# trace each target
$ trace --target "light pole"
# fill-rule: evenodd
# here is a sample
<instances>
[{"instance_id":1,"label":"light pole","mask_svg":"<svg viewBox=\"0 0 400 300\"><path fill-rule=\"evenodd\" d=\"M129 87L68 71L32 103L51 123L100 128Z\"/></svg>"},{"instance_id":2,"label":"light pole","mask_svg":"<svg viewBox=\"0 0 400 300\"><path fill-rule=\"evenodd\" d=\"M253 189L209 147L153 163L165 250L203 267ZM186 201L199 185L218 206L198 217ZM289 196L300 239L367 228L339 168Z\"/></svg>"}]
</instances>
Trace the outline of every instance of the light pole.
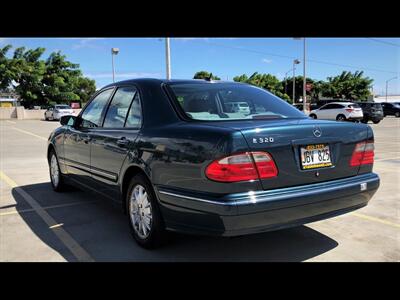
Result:
<instances>
[{"instance_id":1,"label":"light pole","mask_svg":"<svg viewBox=\"0 0 400 300\"><path fill-rule=\"evenodd\" d=\"M113 82L115 82L115 76L114 61L114 55L117 55L119 52L119 48L111 48L112 62L112 70L113 78Z\"/></svg>"},{"instance_id":2,"label":"light pole","mask_svg":"<svg viewBox=\"0 0 400 300\"><path fill-rule=\"evenodd\" d=\"M166 76L167 80L171 79L171 73L170 56L170 38L165 38L166 56Z\"/></svg>"},{"instance_id":3,"label":"light pole","mask_svg":"<svg viewBox=\"0 0 400 300\"><path fill-rule=\"evenodd\" d=\"M285 83L285 86L284 91L286 95L287 92L287 74L293 70L291 69L285 73L284 79Z\"/></svg>"},{"instance_id":4,"label":"light pole","mask_svg":"<svg viewBox=\"0 0 400 300\"><path fill-rule=\"evenodd\" d=\"M293 62L293 104L295 104L295 65L300 63L301 62L297 59L296 58Z\"/></svg>"},{"instance_id":5,"label":"light pole","mask_svg":"<svg viewBox=\"0 0 400 300\"><path fill-rule=\"evenodd\" d=\"M307 113L305 112L307 111L306 109L307 105L306 107L306 39L304 36L303 41L303 112Z\"/></svg>"},{"instance_id":6,"label":"light pole","mask_svg":"<svg viewBox=\"0 0 400 300\"><path fill-rule=\"evenodd\" d=\"M397 79L397 77L393 77L393 78L386 80L386 95L385 99L386 97L386 101L387 103L388 89L388 82L392 80Z\"/></svg>"}]
</instances>

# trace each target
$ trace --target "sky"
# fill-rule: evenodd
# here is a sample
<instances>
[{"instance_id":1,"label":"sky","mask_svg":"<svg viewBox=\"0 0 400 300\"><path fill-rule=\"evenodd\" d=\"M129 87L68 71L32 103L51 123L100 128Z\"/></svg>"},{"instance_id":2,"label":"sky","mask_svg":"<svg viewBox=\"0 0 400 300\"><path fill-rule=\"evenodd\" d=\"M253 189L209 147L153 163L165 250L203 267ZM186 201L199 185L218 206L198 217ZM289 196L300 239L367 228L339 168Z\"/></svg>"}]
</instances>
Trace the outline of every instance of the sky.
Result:
<instances>
[{"instance_id":1,"label":"sky","mask_svg":"<svg viewBox=\"0 0 400 300\"><path fill-rule=\"evenodd\" d=\"M281 80L286 76L292 76L293 60L297 58L302 62L296 66L296 75L303 75L303 41L291 38L171 38L171 68L172 78L181 79L193 78L195 72L203 70L209 71L218 76L223 80L232 80L234 76L245 74L249 76L255 72L273 74ZM15 48L23 46L30 48L43 47L47 49L42 58L47 58L52 51L59 51L66 56L69 61L79 64L84 75L95 80L98 89L112 82L111 48L116 47L121 50L115 58L116 81L140 77L165 78L166 74L165 61L165 43L163 38L0 38L0 47L10 44ZM325 80L330 76L339 75L343 70L350 71L363 70L365 75L374 79L373 90L375 94L385 94L386 80L397 77L389 82L388 89L388 94L400 94L400 38L306 38L306 76L318 80ZM9 56L13 54L10 50Z\"/></svg>"}]
</instances>

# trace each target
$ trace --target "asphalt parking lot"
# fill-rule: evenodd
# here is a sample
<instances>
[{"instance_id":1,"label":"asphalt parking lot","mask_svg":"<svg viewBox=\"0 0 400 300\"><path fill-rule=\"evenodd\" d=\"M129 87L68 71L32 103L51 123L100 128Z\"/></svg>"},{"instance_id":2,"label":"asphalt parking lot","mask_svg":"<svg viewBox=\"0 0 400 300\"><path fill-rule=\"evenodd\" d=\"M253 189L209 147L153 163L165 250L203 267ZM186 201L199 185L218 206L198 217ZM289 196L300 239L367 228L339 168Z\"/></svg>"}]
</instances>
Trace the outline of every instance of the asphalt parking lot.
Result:
<instances>
[{"instance_id":1,"label":"asphalt parking lot","mask_svg":"<svg viewBox=\"0 0 400 300\"><path fill-rule=\"evenodd\" d=\"M126 219L118 206L103 198L95 192L89 193L73 188L64 193L54 193L50 186L46 156L47 136L60 123L35 120L0 121L0 261L400 261L400 118L387 117L379 125L370 124L375 134L375 160L374 171L381 176L381 186L368 206L349 214L295 228L237 238L216 238L171 234L169 244L160 249L150 251L140 248L131 237Z\"/></svg>"}]
</instances>

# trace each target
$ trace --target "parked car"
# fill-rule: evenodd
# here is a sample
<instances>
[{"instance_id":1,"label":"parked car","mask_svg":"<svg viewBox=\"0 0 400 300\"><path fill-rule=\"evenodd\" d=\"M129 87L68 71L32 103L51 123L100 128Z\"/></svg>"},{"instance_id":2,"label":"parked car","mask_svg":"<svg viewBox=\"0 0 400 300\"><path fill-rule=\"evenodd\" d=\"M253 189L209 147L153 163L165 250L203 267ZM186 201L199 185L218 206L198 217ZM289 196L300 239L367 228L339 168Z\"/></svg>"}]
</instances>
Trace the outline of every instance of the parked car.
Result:
<instances>
[{"instance_id":1,"label":"parked car","mask_svg":"<svg viewBox=\"0 0 400 300\"><path fill-rule=\"evenodd\" d=\"M363 116L364 116L361 122L366 123L371 120L374 124L378 124L384 117L383 115L383 111L382 107L380 103L370 102L357 102L357 104L361 107L363 112Z\"/></svg>"},{"instance_id":2,"label":"parked car","mask_svg":"<svg viewBox=\"0 0 400 300\"><path fill-rule=\"evenodd\" d=\"M381 103L383 110L383 112L384 116L388 116L392 115L398 117L400 117L400 104L396 103L384 102L385 103Z\"/></svg>"},{"instance_id":3,"label":"parked car","mask_svg":"<svg viewBox=\"0 0 400 300\"><path fill-rule=\"evenodd\" d=\"M347 102L351 102L350 100L342 99L325 99L321 100L321 99L314 102L313 103L316 109L317 109L329 103L338 103L336 102L342 103Z\"/></svg>"},{"instance_id":4,"label":"parked car","mask_svg":"<svg viewBox=\"0 0 400 300\"><path fill-rule=\"evenodd\" d=\"M72 115L74 114L74 110L69 106L67 105L63 105L57 104L59 105L56 105L48 107L44 114L44 117L46 121L49 120L60 120L62 116L68 115Z\"/></svg>"},{"instance_id":5,"label":"parked car","mask_svg":"<svg viewBox=\"0 0 400 300\"><path fill-rule=\"evenodd\" d=\"M237 112L246 114L250 114L250 108L247 102L227 102L226 104L225 102L225 107L231 112Z\"/></svg>"},{"instance_id":6,"label":"parked car","mask_svg":"<svg viewBox=\"0 0 400 300\"><path fill-rule=\"evenodd\" d=\"M52 188L61 192L68 182L99 191L104 195L120 203L127 215L127 220L134 238L142 247L149 248L162 245L166 230L220 236L235 236L262 232L300 225L345 213L365 206L379 187L379 176L372 172L374 157L374 133L368 125L310 119L285 101L262 89L246 84L230 82L211 82L196 80L136 79L110 84L96 93L78 116L63 116L60 122L62 126L54 130L49 137L47 153ZM225 104L236 101L249 103L250 113L229 113Z\"/></svg>"},{"instance_id":7,"label":"parked car","mask_svg":"<svg viewBox=\"0 0 400 300\"><path fill-rule=\"evenodd\" d=\"M326 104L319 108L311 111L309 115L311 118L316 119L334 120L341 121L359 121L363 119L363 112L361 108L355 103L349 102L335 102Z\"/></svg>"},{"instance_id":8,"label":"parked car","mask_svg":"<svg viewBox=\"0 0 400 300\"><path fill-rule=\"evenodd\" d=\"M293 106L297 108L298 110L303 111L303 104L299 103L301 104L298 103L297 104L293 104ZM311 103L310 105L310 109L313 110L318 108L316 103Z\"/></svg>"}]
</instances>

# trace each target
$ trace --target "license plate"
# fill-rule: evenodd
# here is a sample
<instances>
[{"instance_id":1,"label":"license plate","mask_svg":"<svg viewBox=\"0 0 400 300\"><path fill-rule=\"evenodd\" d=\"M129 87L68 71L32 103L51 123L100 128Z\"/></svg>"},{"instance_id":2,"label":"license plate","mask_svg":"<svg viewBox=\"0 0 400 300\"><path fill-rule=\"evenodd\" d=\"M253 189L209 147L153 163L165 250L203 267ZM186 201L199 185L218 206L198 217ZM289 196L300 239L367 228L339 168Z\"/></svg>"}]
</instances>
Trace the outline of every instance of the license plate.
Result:
<instances>
[{"instance_id":1,"label":"license plate","mask_svg":"<svg viewBox=\"0 0 400 300\"><path fill-rule=\"evenodd\" d=\"M330 152L329 145L319 144L314 145L309 145L300 147L302 169L309 169L327 167L332 166Z\"/></svg>"}]
</instances>

